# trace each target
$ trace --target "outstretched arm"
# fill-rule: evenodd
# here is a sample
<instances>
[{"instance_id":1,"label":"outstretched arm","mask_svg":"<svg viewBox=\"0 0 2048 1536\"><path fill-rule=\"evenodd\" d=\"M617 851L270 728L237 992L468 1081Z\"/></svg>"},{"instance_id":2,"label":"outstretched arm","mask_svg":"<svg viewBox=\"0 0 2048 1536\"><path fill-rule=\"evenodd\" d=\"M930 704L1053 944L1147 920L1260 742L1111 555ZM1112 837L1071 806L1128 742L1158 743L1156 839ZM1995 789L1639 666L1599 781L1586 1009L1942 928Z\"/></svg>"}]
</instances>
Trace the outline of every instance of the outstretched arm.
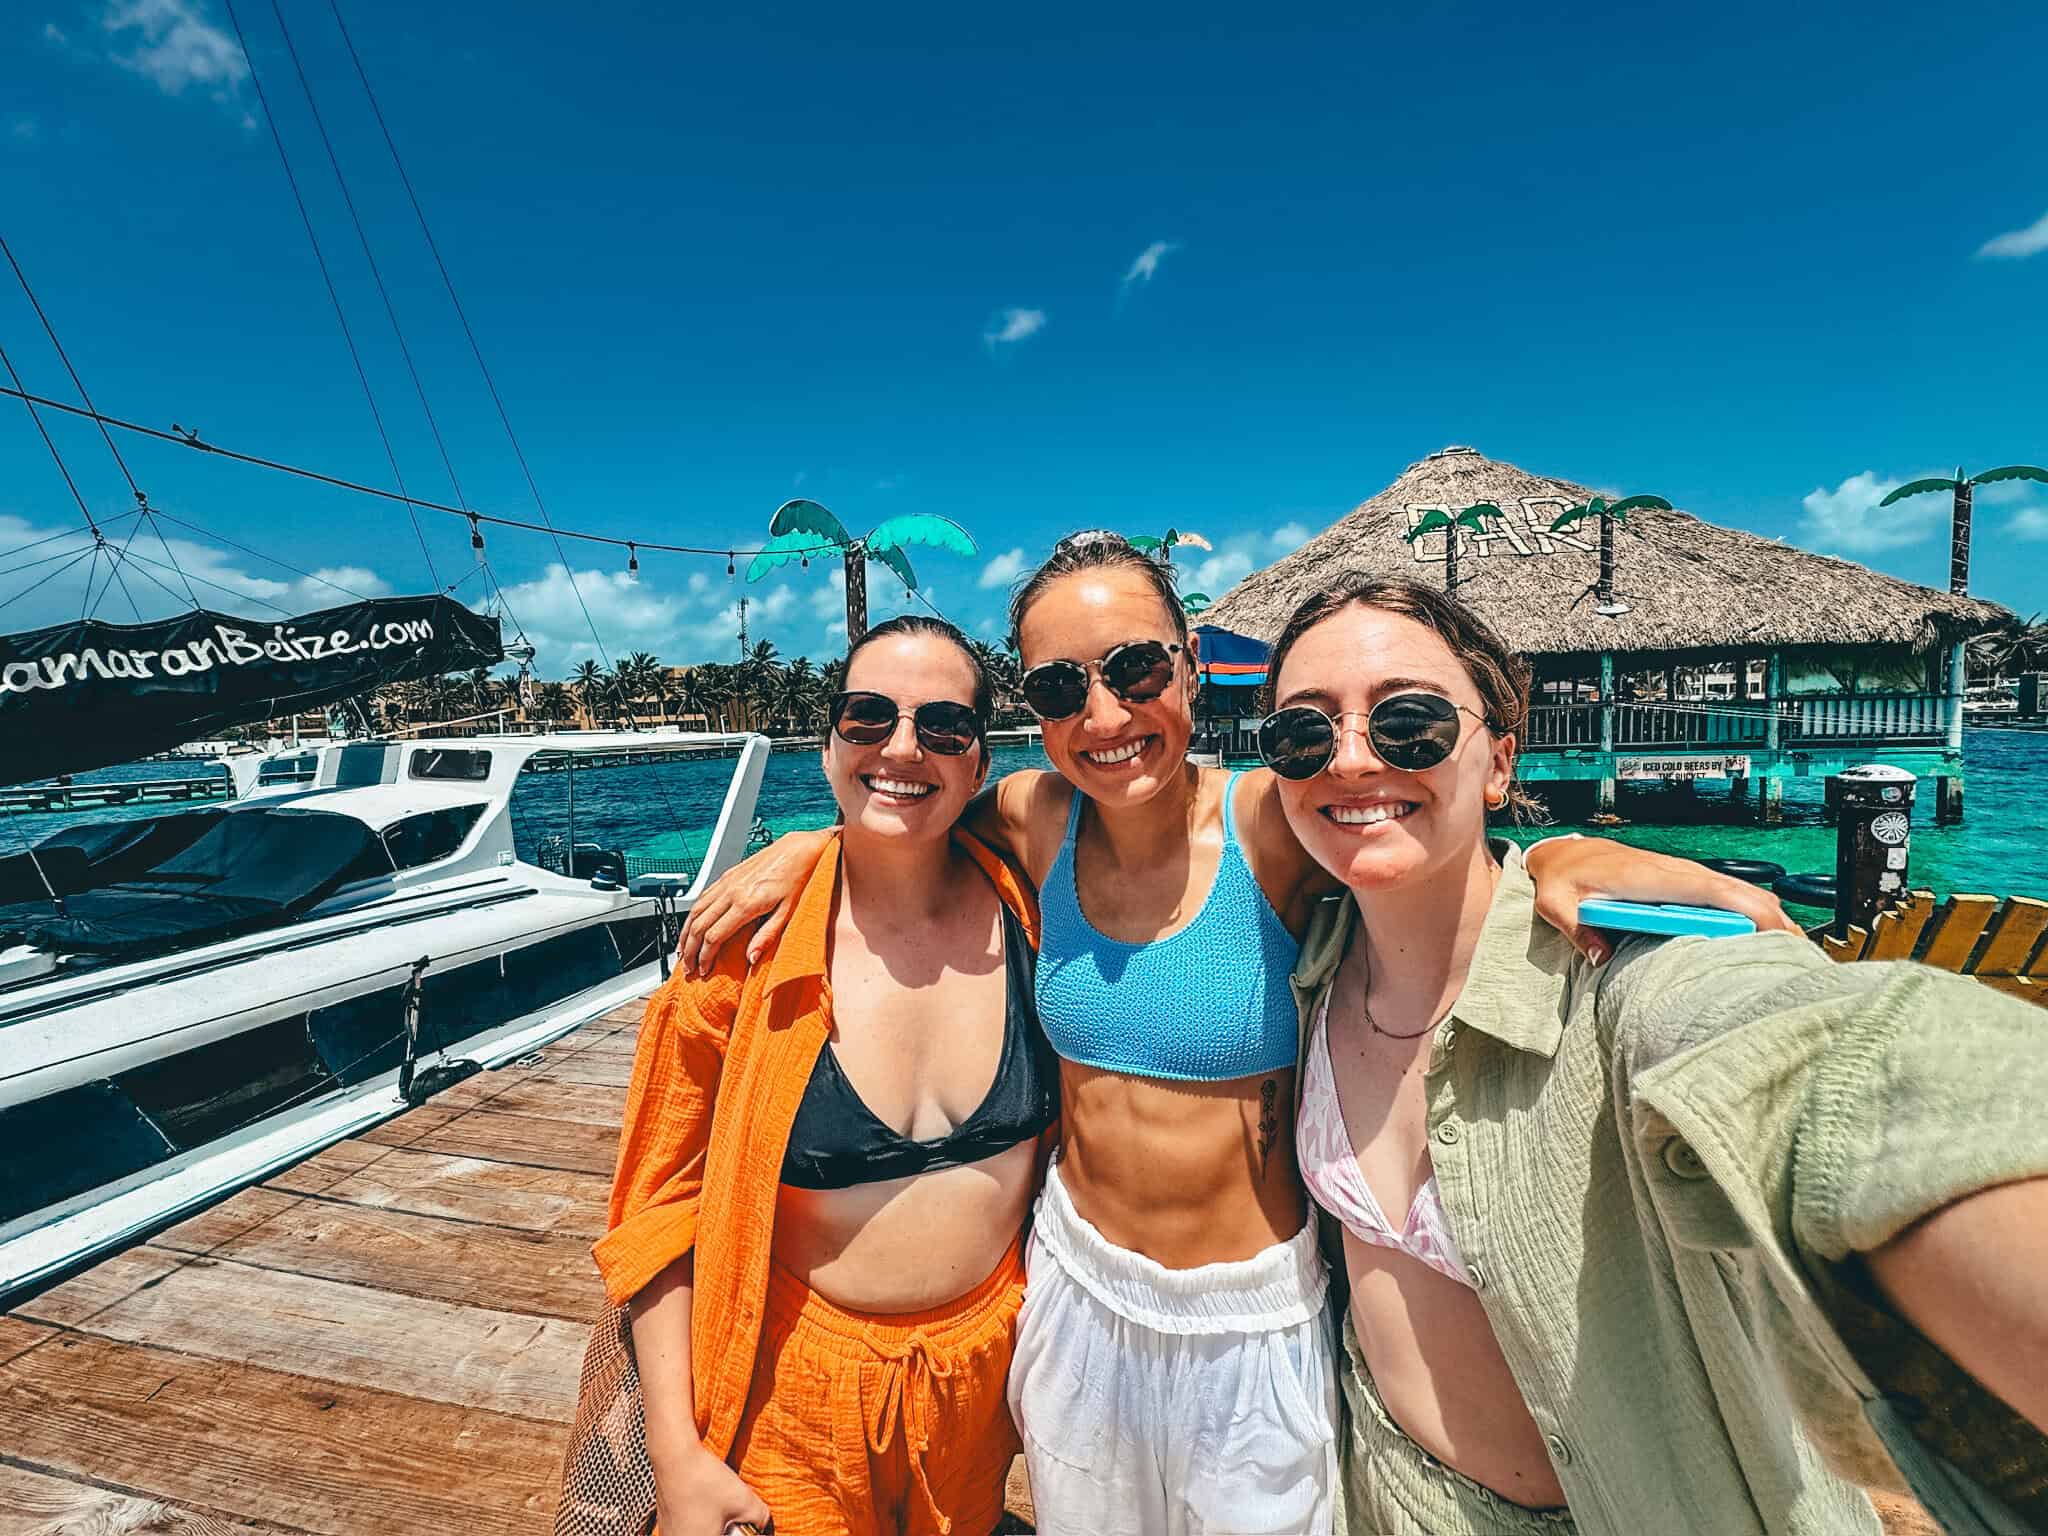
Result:
<instances>
[{"instance_id":1,"label":"outstretched arm","mask_svg":"<svg viewBox=\"0 0 2048 1536\"><path fill-rule=\"evenodd\" d=\"M1591 961L1602 964L1615 952L1612 937L1578 923L1581 901L1596 896L1638 902L1718 907L1747 915L1761 931L1800 931L1770 892L1710 870L1696 862L1639 849L1607 838L1570 834L1542 839L1525 850L1525 862L1537 891L1537 912ZM1274 907L1298 937L1305 929L1313 901L1342 888L1303 851L1288 824L1271 770L1259 769L1247 774L1240 793L1247 808L1241 825L1251 847L1253 868Z\"/></svg>"},{"instance_id":2,"label":"outstretched arm","mask_svg":"<svg viewBox=\"0 0 2048 1536\"><path fill-rule=\"evenodd\" d=\"M692 908L679 941L678 962L685 976L703 976L713 968L723 947L750 923L760 921L745 951L750 965L770 951L788 921L803 885L833 830L788 833L720 876ZM1022 820L1030 786L1021 782L1045 776L1015 772L983 789L964 809L960 825L999 852L1026 863Z\"/></svg>"},{"instance_id":3,"label":"outstretched arm","mask_svg":"<svg viewBox=\"0 0 2048 1536\"><path fill-rule=\"evenodd\" d=\"M1578 908L1583 899L1601 897L1650 904L1676 904L1725 909L1750 917L1759 931L1801 932L1774 895L1758 887L1711 870L1694 861L1635 848L1609 838L1569 835L1544 838L1525 850L1526 867L1537 888L1536 912L1565 935L1574 947L1597 965L1614 954L1613 937L1578 923Z\"/></svg>"}]
</instances>

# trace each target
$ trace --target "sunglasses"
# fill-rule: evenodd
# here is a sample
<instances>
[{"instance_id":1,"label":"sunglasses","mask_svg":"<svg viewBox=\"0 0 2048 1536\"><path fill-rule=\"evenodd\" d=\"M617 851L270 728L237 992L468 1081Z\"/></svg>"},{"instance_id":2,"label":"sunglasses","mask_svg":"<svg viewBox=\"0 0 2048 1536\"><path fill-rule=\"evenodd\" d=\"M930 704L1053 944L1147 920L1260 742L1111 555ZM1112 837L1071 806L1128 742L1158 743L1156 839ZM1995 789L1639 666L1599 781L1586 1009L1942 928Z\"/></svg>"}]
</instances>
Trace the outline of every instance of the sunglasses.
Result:
<instances>
[{"instance_id":1,"label":"sunglasses","mask_svg":"<svg viewBox=\"0 0 2048 1536\"><path fill-rule=\"evenodd\" d=\"M829 702L829 720L834 731L843 741L856 746L878 746L891 739L904 712L892 698L865 690L834 693ZM985 720L968 705L944 700L921 703L911 714L917 739L925 750L944 756L963 755L984 738Z\"/></svg>"},{"instance_id":2,"label":"sunglasses","mask_svg":"<svg viewBox=\"0 0 2048 1536\"><path fill-rule=\"evenodd\" d=\"M1380 761L1400 771L1422 772L1450 758L1461 736L1461 712L1486 725L1485 717L1438 694L1412 691L1387 697L1366 714L1365 733ZM1318 707L1301 705L1275 711L1260 724L1259 741L1260 758L1281 777L1296 782L1312 779L1328 767L1336 755L1341 722L1363 712L1346 712L1333 717Z\"/></svg>"},{"instance_id":3,"label":"sunglasses","mask_svg":"<svg viewBox=\"0 0 2048 1536\"><path fill-rule=\"evenodd\" d=\"M1024 672L1018 687L1027 706L1042 720L1063 720L1080 712L1086 704L1092 668L1115 696L1127 703L1145 703L1159 698L1173 682L1176 656L1184 649L1181 645L1145 640L1120 644L1109 651L1096 663L1082 663L1064 659L1045 662Z\"/></svg>"}]
</instances>

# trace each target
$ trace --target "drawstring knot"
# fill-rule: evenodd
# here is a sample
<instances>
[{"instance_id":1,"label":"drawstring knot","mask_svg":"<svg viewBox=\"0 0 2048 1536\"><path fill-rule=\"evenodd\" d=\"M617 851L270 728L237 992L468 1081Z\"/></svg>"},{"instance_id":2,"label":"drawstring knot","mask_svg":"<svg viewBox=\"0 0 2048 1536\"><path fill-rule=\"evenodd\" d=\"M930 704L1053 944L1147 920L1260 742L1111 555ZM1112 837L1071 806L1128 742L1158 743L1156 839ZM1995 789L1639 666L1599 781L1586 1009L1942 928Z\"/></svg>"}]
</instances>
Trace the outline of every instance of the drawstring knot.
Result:
<instances>
[{"instance_id":1,"label":"drawstring knot","mask_svg":"<svg viewBox=\"0 0 2048 1536\"><path fill-rule=\"evenodd\" d=\"M884 1340L872 1328L865 1330L866 1343L893 1367L886 1374L886 1385L865 1426L869 1449L878 1456L886 1453L901 1420L911 1469L941 1536L951 1531L951 1520L939 1507L925 1471L924 1456L929 1449L935 1380L951 1377L953 1367L936 1356L922 1331L914 1331L900 1342Z\"/></svg>"}]
</instances>

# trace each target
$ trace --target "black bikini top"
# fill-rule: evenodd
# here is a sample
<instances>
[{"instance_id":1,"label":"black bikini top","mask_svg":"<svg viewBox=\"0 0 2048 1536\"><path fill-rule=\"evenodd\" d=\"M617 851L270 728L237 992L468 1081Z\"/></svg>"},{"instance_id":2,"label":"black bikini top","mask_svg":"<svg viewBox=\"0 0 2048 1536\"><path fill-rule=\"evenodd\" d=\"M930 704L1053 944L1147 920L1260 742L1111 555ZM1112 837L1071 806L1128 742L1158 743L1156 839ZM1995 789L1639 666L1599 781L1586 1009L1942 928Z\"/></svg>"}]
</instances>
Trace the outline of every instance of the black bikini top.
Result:
<instances>
[{"instance_id":1,"label":"black bikini top","mask_svg":"<svg viewBox=\"0 0 2048 1536\"><path fill-rule=\"evenodd\" d=\"M927 1142L909 1139L882 1122L863 1102L842 1071L829 1041L820 1051L793 1123L781 1171L781 1183L802 1189L844 1189L982 1161L1040 1135L1058 1114L1058 1062L1040 1026L1035 1007L1033 953L1016 917L1005 907L1002 912L1006 978L1004 1041L994 1080L979 1107L947 1135Z\"/></svg>"}]
</instances>

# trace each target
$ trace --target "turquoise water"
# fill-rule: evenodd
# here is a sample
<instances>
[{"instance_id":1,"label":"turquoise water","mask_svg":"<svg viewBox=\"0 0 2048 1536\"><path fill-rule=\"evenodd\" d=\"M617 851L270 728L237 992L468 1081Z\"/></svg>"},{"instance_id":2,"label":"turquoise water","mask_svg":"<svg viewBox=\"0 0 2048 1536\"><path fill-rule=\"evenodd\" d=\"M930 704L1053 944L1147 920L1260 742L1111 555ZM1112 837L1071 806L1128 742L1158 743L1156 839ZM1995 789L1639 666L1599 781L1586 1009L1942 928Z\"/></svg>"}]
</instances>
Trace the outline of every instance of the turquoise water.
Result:
<instances>
[{"instance_id":1,"label":"turquoise water","mask_svg":"<svg viewBox=\"0 0 2048 1536\"><path fill-rule=\"evenodd\" d=\"M1910 880L1943 895L1958 891L2048 896L2048 734L1986 729L1965 732L1966 821L1958 827L1935 827L1933 784L1923 782L1913 813ZM693 859L717 814L731 769L729 761L697 761L582 770L575 774L576 838L622 848L651 864ZM1630 824L1599 832L1632 844L1681 855L1764 858L1795 872L1834 868L1835 830L1821 823L1822 780L1786 780L1784 826L1712 825L1706 819L1729 814L1724 786L1702 785L1691 799L1671 790L1625 786L1618 809ZM814 753L793 751L770 757L757 812L776 832L827 824L835 811ZM523 777L512 801L517 845L530 858L542 837L568 831L568 775L548 774ZM0 815L0 852L11 851L74 817ZM204 764L147 763L80 775L80 779L164 778L216 771ZM1049 765L1036 747L1003 747L995 753L996 773ZM132 807L95 813L95 817L159 814L174 807Z\"/></svg>"}]
</instances>

